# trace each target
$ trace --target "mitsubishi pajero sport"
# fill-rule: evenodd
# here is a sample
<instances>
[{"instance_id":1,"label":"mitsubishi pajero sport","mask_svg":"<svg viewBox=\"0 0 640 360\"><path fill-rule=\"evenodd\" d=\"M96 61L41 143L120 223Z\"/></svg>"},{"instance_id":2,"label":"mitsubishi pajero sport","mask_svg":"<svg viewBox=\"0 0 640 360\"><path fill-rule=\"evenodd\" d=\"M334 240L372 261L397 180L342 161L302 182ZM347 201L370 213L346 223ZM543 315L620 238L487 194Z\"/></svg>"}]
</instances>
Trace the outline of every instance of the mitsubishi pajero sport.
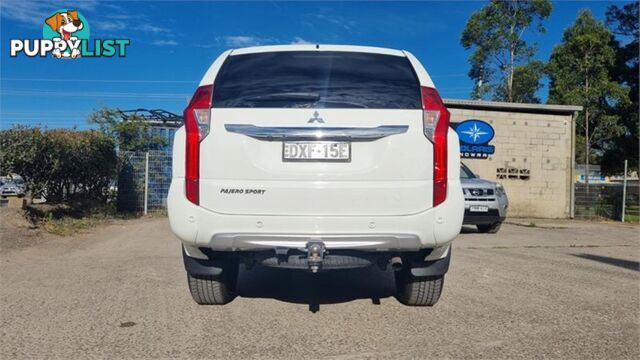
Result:
<instances>
[{"instance_id":1,"label":"mitsubishi pajero sport","mask_svg":"<svg viewBox=\"0 0 640 360\"><path fill-rule=\"evenodd\" d=\"M460 177L459 141L456 133L449 126L449 114L430 77L418 60L407 51L368 47L307 44L253 47L226 51L216 59L205 74L184 113L184 126L176 132L173 153L173 176L168 199L168 207L171 229L181 242L188 283L193 299L200 304L225 304L235 299L239 265L249 268L256 265L318 272L371 266L390 267L395 271L398 301L408 305L433 305L439 300L451 255L451 242L460 232L464 209Z\"/></svg>"}]
</instances>

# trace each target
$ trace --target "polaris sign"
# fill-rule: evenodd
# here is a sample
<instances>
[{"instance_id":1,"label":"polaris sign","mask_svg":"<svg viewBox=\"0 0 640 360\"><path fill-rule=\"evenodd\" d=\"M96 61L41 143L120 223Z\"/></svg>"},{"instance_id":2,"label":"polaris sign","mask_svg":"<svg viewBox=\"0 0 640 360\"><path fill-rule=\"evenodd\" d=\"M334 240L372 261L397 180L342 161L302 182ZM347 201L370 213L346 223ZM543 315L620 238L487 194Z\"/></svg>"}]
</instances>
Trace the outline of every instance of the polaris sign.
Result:
<instances>
[{"instance_id":1,"label":"polaris sign","mask_svg":"<svg viewBox=\"0 0 640 360\"><path fill-rule=\"evenodd\" d=\"M493 127L485 121L473 119L470 119L454 125L460 141L460 150L462 158L473 158L486 159L495 152L495 146L489 144L495 134Z\"/></svg>"}]
</instances>

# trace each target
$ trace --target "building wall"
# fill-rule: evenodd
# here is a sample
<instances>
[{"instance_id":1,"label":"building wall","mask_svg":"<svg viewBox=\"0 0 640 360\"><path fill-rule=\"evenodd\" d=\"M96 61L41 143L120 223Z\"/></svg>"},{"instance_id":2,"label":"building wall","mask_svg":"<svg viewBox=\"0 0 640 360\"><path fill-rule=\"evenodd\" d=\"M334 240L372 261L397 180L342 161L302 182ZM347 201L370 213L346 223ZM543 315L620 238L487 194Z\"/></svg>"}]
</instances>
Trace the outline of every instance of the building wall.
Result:
<instances>
[{"instance_id":1,"label":"building wall","mask_svg":"<svg viewBox=\"0 0 640 360\"><path fill-rule=\"evenodd\" d=\"M451 122L460 122L471 119L483 120L491 124L495 131L495 138L489 143L495 146L495 153L487 159L462 159L463 162L482 178L499 181L504 185L510 202L508 216L520 217L565 218L570 217L571 203L572 131L573 133L572 114L563 115L459 108L448 106L452 116Z\"/></svg>"}]
</instances>

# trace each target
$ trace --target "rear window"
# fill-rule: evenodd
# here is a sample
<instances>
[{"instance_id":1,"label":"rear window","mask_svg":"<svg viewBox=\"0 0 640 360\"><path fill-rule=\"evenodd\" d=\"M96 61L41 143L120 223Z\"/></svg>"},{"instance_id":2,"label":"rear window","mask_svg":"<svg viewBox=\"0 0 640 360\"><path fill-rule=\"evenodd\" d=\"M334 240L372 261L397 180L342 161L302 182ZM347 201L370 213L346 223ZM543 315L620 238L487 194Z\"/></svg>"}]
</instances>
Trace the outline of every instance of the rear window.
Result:
<instances>
[{"instance_id":1,"label":"rear window","mask_svg":"<svg viewBox=\"0 0 640 360\"><path fill-rule=\"evenodd\" d=\"M363 108L386 109L421 109L421 101L419 83L409 61L404 57L379 54L347 52L292 51L238 55L228 57L217 76L214 87L213 106L217 108Z\"/></svg>"}]
</instances>

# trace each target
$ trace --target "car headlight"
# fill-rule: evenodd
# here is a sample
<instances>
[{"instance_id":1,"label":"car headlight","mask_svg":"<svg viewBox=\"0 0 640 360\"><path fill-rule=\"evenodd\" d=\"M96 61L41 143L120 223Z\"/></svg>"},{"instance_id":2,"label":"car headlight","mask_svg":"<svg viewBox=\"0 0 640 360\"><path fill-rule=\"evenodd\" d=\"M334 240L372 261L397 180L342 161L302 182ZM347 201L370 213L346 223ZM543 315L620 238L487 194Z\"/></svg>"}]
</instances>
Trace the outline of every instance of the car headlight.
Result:
<instances>
[{"instance_id":1,"label":"car headlight","mask_svg":"<svg viewBox=\"0 0 640 360\"><path fill-rule=\"evenodd\" d=\"M505 195L505 191L503 185L497 182L495 190L497 195L499 196L503 196Z\"/></svg>"}]
</instances>

